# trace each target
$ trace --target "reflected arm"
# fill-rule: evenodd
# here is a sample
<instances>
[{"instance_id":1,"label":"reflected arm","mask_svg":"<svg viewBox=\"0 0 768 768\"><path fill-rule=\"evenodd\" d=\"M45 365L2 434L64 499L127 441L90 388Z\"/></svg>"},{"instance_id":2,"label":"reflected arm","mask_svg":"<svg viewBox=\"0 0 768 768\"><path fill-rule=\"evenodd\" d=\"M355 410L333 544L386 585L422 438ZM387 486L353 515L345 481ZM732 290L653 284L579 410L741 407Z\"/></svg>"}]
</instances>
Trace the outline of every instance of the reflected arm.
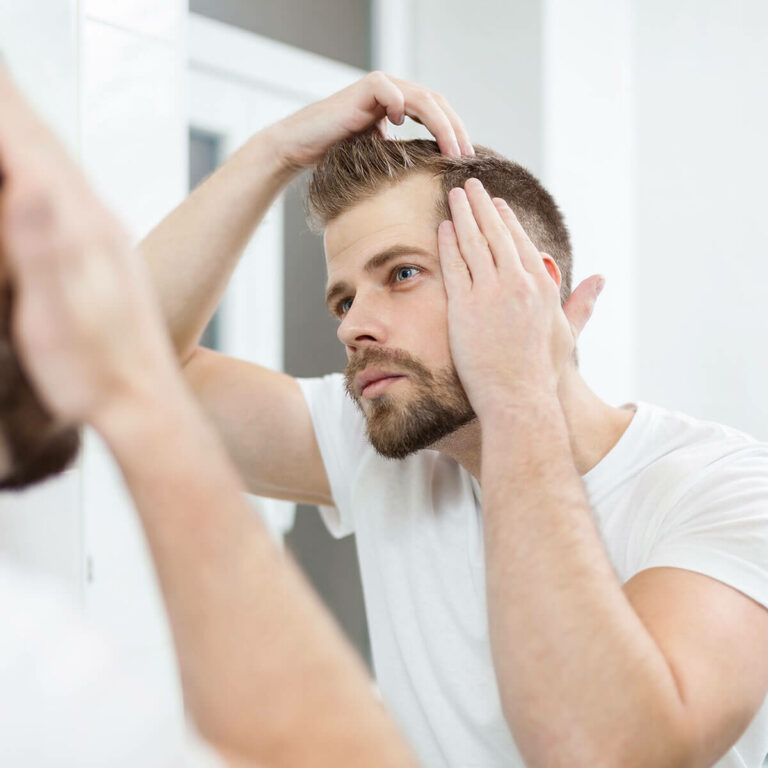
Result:
<instances>
[{"instance_id":1,"label":"reflected arm","mask_svg":"<svg viewBox=\"0 0 768 768\"><path fill-rule=\"evenodd\" d=\"M96 425L117 458L140 515L149 542L168 609L179 658L185 702L202 734L235 764L293 768L339 765L403 768L415 765L403 740L373 693L371 680L290 559L275 546L261 522L243 498L241 485L211 429L200 415L187 390L174 381L168 391L134 394L100 415Z\"/></svg>"},{"instance_id":2,"label":"reflected arm","mask_svg":"<svg viewBox=\"0 0 768 768\"><path fill-rule=\"evenodd\" d=\"M279 193L296 173L296 169L284 160L270 128L254 136L147 235L139 247L149 266L152 280L178 356L184 363L190 358L202 333L213 314L252 234Z\"/></svg>"}]
</instances>

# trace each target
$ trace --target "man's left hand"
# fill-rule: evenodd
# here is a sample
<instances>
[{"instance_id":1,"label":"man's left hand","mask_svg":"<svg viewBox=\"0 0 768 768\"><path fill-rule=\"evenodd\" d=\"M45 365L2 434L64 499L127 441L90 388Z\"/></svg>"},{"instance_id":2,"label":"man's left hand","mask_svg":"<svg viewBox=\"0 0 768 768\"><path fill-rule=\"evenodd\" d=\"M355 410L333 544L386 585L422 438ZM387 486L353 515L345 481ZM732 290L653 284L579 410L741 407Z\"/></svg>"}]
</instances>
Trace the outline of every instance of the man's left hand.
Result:
<instances>
[{"instance_id":1,"label":"man's left hand","mask_svg":"<svg viewBox=\"0 0 768 768\"><path fill-rule=\"evenodd\" d=\"M604 280L593 275L579 285L564 306L560 300L560 272L553 259L536 248L505 201L490 197L479 180L470 178L463 188L453 188L448 197L453 220L442 222L438 231L439 254L448 300L449 337L454 364L472 405L481 420L486 413L491 418L501 408L535 397L557 394L557 388L565 366L572 357L576 339L589 318Z\"/></svg>"}]
</instances>

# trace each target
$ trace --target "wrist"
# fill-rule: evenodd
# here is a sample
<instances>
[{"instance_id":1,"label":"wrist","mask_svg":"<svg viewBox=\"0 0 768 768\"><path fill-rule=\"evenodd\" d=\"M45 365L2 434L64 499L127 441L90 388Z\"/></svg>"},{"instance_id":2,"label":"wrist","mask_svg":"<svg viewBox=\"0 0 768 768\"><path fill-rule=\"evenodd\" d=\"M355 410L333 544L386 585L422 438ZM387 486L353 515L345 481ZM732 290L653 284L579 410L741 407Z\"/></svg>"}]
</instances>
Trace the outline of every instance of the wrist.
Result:
<instances>
[{"instance_id":1,"label":"wrist","mask_svg":"<svg viewBox=\"0 0 768 768\"><path fill-rule=\"evenodd\" d=\"M295 161L291 152L291 143L285 137L285 131L281 129L281 123L275 123L254 134L244 145L241 151L247 153L249 161L252 165L257 166L260 177L265 174L276 181L280 187L286 185L304 169Z\"/></svg>"},{"instance_id":2,"label":"wrist","mask_svg":"<svg viewBox=\"0 0 768 768\"><path fill-rule=\"evenodd\" d=\"M280 121L263 129L257 133L247 142L246 147L250 146L261 168L265 168L269 174L279 179L282 183L286 184L305 169L306 165L298 161L295 143L290 140L291 130L284 125L285 121Z\"/></svg>"},{"instance_id":3,"label":"wrist","mask_svg":"<svg viewBox=\"0 0 768 768\"><path fill-rule=\"evenodd\" d=\"M498 407L493 413L487 412L480 420L482 441L483 470L500 460L507 473L510 463L520 467L532 463L542 462L549 463L562 449L563 455L571 453L570 439L565 415L558 396L547 393L540 393L534 396L510 398L510 402Z\"/></svg>"},{"instance_id":4,"label":"wrist","mask_svg":"<svg viewBox=\"0 0 768 768\"><path fill-rule=\"evenodd\" d=\"M539 414L543 414L555 410L562 412L561 404L555 388L536 387L519 384L512 387L505 387L487 391L477 398L479 405L474 409L481 424L491 426L498 421L508 421L529 420Z\"/></svg>"},{"instance_id":5,"label":"wrist","mask_svg":"<svg viewBox=\"0 0 768 768\"><path fill-rule=\"evenodd\" d=\"M120 468L135 500L137 490L154 486L172 488L178 484L193 485L202 491L216 485L221 492L242 491L242 483L219 438L201 410L181 376L169 376L165 380L143 381L102 407L89 422L100 434Z\"/></svg>"},{"instance_id":6,"label":"wrist","mask_svg":"<svg viewBox=\"0 0 768 768\"><path fill-rule=\"evenodd\" d=\"M170 377L166 380L156 379L137 380L125 385L121 390L102 402L88 419L89 423L101 436L116 456L127 450L149 445L158 434L163 434L169 424L178 423L179 419L178 413L183 412L190 397L182 381Z\"/></svg>"}]
</instances>

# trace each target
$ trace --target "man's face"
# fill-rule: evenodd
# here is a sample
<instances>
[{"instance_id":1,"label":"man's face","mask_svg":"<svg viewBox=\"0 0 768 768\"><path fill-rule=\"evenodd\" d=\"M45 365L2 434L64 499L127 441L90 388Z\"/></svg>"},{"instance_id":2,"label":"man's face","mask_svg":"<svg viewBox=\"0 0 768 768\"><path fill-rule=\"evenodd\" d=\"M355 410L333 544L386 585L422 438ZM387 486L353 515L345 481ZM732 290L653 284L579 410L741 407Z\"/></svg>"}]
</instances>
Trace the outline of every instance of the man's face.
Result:
<instances>
[{"instance_id":1,"label":"man's face","mask_svg":"<svg viewBox=\"0 0 768 768\"><path fill-rule=\"evenodd\" d=\"M416 174L360 203L329 223L324 234L328 270L329 310L341 320L337 336L345 346L349 362L345 370L346 389L366 417L368 438L380 454L400 459L435 442L476 418L451 360L447 321L447 300L440 268L437 244L436 200L440 192L439 181L424 174ZM365 388L366 376L380 379ZM386 374L399 377L381 379Z\"/></svg>"},{"instance_id":2,"label":"man's face","mask_svg":"<svg viewBox=\"0 0 768 768\"><path fill-rule=\"evenodd\" d=\"M0 257L0 489L20 489L38 482L63 470L74 460L79 448L79 435L75 428L63 428L54 421L35 393L21 367L11 341L10 326L12 296L3 276L4 269Z\"/></svg>"}]
</instances>

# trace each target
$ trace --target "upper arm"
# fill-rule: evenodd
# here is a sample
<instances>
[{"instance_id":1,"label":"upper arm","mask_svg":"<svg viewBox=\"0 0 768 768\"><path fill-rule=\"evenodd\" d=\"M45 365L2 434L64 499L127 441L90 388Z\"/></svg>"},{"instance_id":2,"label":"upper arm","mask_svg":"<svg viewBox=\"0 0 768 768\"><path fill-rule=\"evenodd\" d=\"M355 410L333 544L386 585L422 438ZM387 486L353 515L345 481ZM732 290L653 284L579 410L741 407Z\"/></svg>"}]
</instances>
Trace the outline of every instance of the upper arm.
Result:
<instances>
[{"instance_id":1,"label":"upper arm","mask_svg":"<svg viewBox=\"0 0 768 768\"><path fill-rule=\"evenodd\" d=\"M298 384L294 377L200 347L184 365L184 373L200 403L217 428L250 493L262 496L320 505L333 505L329 483L317 442L308 405Z\"/></svg>"},{"instance_id":2,"label":"upper arm","mask_svg":"<svg viewBox=\"0 0 768 768\"><path fill-rule=\"evenodd\" d=\"M624 591L636 612L664 655L673 674L683 701L684 731L691 739L692 766L710 766L735 743L754 717L768 693L768 610L741 592L719 581L699 573L672 567L654 567L638 573L624 585Z\"/></svg>"}]
</instances>

